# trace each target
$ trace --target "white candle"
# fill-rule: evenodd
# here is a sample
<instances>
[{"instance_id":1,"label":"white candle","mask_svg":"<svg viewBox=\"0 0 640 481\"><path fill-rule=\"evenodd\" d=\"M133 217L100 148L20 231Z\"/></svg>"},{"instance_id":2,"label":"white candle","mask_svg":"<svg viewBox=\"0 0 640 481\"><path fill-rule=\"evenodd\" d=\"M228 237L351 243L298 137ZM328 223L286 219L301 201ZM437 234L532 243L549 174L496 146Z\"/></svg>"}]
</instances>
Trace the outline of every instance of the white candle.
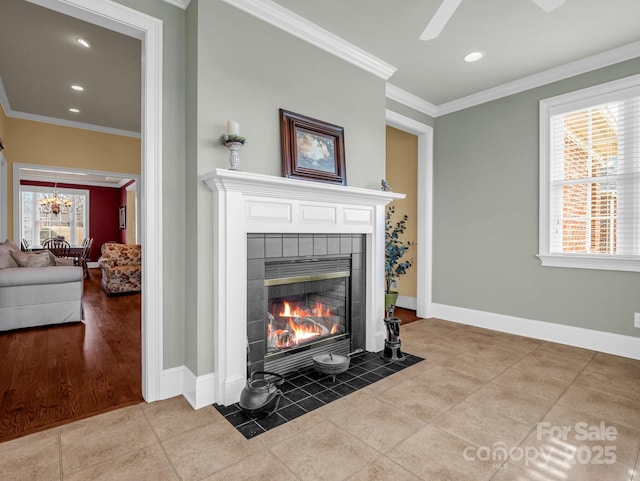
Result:
<instances>
[{"instance_id":1,"label":"white candle","mask_svg":"<svg viewBox=\"0 0 640 481\"><path fill-rule=\"evenodd\" d=\"M230 135L239 135L240 133L239 123L232 120L228 120L227 123L227 134Z\"/></svg>"}]
</instances>

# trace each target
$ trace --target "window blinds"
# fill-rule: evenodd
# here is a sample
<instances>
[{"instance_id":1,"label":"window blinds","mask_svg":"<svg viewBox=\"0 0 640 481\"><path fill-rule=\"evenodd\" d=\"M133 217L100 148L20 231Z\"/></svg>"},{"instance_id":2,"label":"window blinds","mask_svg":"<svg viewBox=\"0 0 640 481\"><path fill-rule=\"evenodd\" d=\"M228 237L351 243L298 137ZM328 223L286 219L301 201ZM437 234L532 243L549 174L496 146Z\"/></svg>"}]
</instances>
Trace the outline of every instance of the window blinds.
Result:
<instances>
[{"instance_id":1,"label":"window blinds","mask_svg":"<svg viewBox=\"0 0 640 481\"><path fill-rule=\"evenodd\" d=\"M601 96L591 100L589 105L571 106L571 111L565 105L560 112L556 111L550 116L549 189L549 253L636 257L640 256L640 91L636 88Z\"/></svg>"}]
</instances>

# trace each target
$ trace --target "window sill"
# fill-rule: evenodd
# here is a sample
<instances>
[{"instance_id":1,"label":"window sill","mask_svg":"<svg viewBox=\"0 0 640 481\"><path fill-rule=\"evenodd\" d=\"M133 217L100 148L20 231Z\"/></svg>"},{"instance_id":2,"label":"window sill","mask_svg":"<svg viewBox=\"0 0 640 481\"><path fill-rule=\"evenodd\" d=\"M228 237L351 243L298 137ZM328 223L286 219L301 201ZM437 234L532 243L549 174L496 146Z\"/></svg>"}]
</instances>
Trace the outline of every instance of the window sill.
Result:
<instances>
[{"instance_id":1,"label":"window sill","mask_svg":"<svg viewBox=\"0 0 640 481\"><path fill-rule=\"evenodd\" d=\"M540 259L542 267L558 267L621 271L636 272L640 272L640 259L633 257L625 257L619 256L615 257L609 256L599 256L593 255L589 256L579 255L556 255L547 255L539 254L536 256Z\"/></svg>"}]
</instances>

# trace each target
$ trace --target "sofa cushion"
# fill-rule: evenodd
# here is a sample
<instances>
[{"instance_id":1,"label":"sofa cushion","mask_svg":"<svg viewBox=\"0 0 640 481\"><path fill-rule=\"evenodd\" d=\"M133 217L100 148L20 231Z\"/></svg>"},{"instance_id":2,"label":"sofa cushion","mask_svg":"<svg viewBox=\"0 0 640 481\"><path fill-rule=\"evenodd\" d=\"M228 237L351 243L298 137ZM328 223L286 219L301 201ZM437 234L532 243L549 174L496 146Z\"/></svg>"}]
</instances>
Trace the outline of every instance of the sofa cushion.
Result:
<instances>
[{"instance_id":1,"label":"sofa cushion","mask_svg":"<svg viewBox=\"0 0 640 481\"><path fill-rule=\"evenodd\" d=\"M10 254L10 251L2 248L0 248L0 269L9 268L17 268L18 266L17 262L13 258Z\"/></svg>"},{"instance_id":2,"label":"sofa cushion","mask_svg":"<svg viewBox=\"0 0 640 481\"><path fill-rule=\"evenodd\" d=\"M51 266L52 262L49 250L47 250L43 251L34 253L26 253L15 251L11 251L9 252L11 256L15 260L19 267L44 267Z\"/></svg>"},{"instance_id":3,"label":"sofa cushion","mask_svg":"<svg viewBox=\"0 0 640 481\"><path fill-rule=\"evenodd\" d=\"M12 251L11 250L19 252L21 251L21 248L16 244L12 241L8 239L7 238L4 242L0 243L0 249L4 249L8 251Z\"/></svg>"},{"instance_id":4,"label":"sofa cushion","mask_svg":"<svg viewBox=\"0 0 640 481\"><path fill-rule=\"evenodd\" d=\"M101 252L101 259L110 259L114 260L116 266L133 265L141 265L141 245L137 244L124 244L106 243L102 245Z\"/></svg>"},{"instance_id":5,"label":"sofa cushion","mask_svg":"<svg viewBox=\"0 0 640 481\"><path fill-rule=\"evenodd\" d=\"M48 267L29 267L0 270L0 288L13 286L34 285L44 285L60 283L78 282L83 280L83 271L81 267L75 266L50 266Z\"/></svg>"},{"instance_id":6,"label":"sofa cushion","mask_svg":"<svg viewBox=\"0 0 640 481\"><path fill-rule=\"evenodd\" d=\"M83 268L78 266L70 267L48 266L50 267L31 267L0 269L0 331L71 322L82 321Z\"/></svg>"}]
</instances>

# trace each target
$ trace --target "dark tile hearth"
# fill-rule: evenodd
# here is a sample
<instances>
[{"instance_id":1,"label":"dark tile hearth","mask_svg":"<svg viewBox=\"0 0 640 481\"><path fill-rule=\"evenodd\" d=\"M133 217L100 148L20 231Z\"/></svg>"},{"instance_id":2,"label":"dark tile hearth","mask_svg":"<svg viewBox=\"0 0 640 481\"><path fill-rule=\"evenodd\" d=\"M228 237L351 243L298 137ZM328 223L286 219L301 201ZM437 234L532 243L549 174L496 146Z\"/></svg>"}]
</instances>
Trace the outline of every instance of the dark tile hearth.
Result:
<instances>
[{"instance_id":1,"label":"dark tile hearth","mask_svg":"<svg viewBox=\"0 0 640 481\"><path fill-rule=\"evenodd\" d=\"M251 419L243 413L237 403L229 406L213 405L232 425L248 439L281 425L311 411L354 392L401 370L420 362L422 358L405 353L405 359L401 361L391 362L383 360L379 353L364 352L357 355L352 356L349 369L343 373L336 375L334 381L331 375L318 373L313 367L307 368L295 373L285 376L285 381L281 387L283 393L277 410L269 416L259 419Z\"/></svg>"}]
</instances>

